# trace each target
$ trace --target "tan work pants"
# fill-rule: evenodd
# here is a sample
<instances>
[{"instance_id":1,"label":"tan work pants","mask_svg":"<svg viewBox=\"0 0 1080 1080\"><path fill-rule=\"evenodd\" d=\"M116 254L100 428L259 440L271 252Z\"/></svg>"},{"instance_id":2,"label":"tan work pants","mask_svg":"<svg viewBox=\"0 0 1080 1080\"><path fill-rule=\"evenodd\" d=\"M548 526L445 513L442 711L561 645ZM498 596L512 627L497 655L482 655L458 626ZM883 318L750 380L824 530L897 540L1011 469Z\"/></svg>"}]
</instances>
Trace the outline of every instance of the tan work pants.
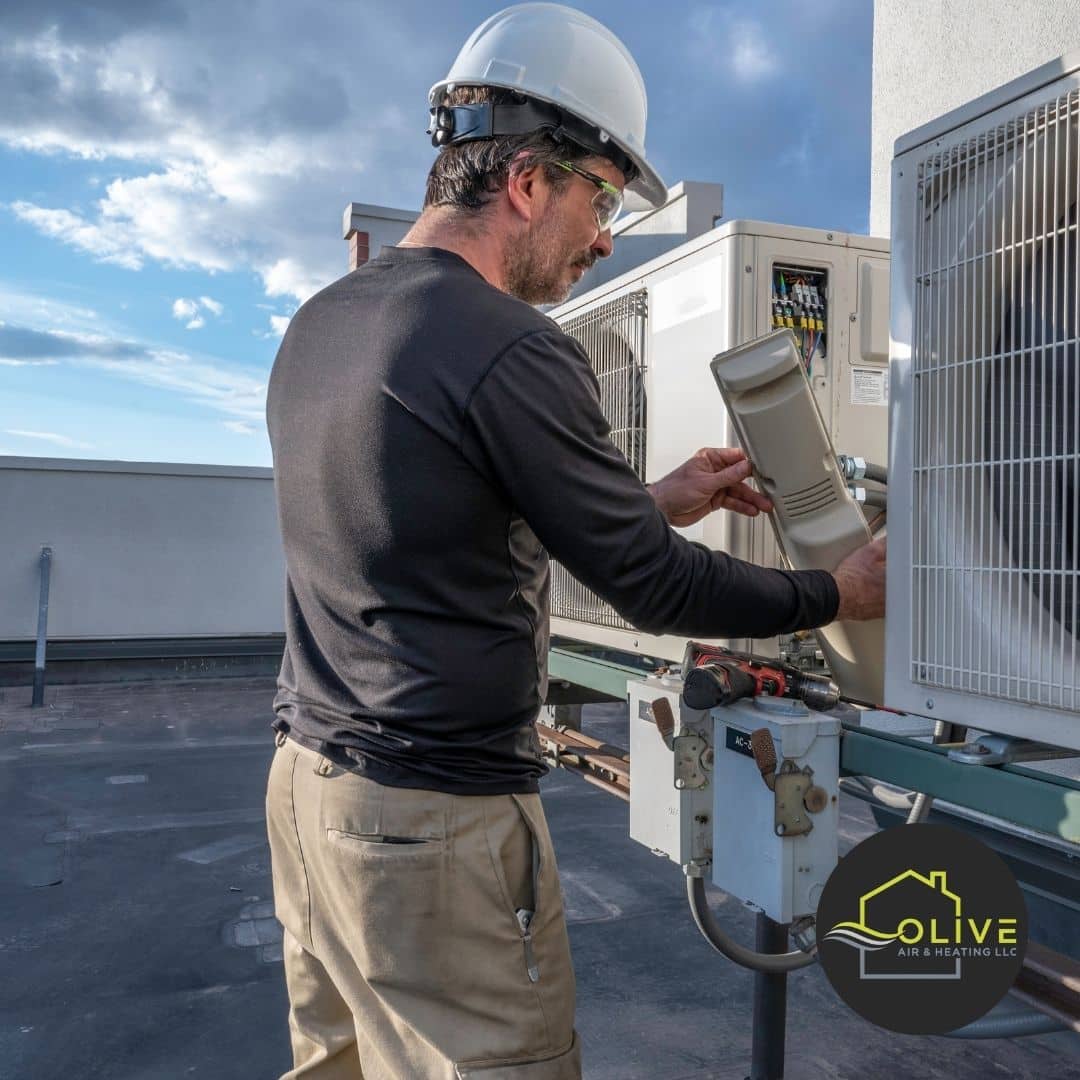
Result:
<instances>
[{"instance_id":1,"label":"tan work pants","mask_svg":"<svg viewBox=\"0 0 1080 1080\"><path fill-rule=\"evenodd\" d=\"M294 1068L282 1077L320 1080L579 1080L581 1055L573 1029L575 987L554 852L538 795L463 796L384 786L342 768L314 752L280 737L268 781L267 811L276 913L284 928L284 956Z\"/></svg>"}]
</instances>

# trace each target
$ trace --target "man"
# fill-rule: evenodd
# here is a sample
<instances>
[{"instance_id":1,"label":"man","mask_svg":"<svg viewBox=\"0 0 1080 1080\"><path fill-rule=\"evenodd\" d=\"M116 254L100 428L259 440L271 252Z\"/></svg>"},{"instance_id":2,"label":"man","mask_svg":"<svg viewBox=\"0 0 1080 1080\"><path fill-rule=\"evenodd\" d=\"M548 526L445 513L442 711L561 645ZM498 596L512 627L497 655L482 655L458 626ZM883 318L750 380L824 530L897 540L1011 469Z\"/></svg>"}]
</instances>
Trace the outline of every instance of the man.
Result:
<instances>
[{"instance_id":1,"label":"man","mask_svg":"<svg viewBox=\"0 0 1080 1080\"><path fill-rule=\"evenodd\" d=\"M287 643L275 704L278 741L267 797L277 915L282 922L295 1068L286 1076L519 1080L580 1077L579 1049L573 1032L574 986L554 855L537 792L543 771L534 725L546 684L548 553L643 630L695 636L763 636L883 613L883 550L870 545L831 574L761 569L690 543L671 530L722 507L754 515L770 504L745 484L751 468L738 450L706 450L647 491L611 443L587 356L532 304L560 301L589 265L612 251L610 225L625 186L659 206L667 193L644 156L645 94L637 68L621 43L595 20L555 4L525 4L493 16L471 36L446 80L433 89L433 133L441 151L429 176L423 212L403 242L312 298L293 318L275 364L267 402L287 570Z\"/></svg>"}]
</instances>

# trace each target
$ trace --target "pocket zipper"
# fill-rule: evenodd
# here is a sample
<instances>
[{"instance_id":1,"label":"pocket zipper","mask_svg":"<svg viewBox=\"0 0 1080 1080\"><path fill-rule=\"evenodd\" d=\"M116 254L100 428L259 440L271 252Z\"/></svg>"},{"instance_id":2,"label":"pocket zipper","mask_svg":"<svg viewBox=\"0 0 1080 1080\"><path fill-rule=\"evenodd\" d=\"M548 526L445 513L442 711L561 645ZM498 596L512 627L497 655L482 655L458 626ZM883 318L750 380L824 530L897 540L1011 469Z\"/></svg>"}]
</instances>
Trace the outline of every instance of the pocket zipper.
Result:
<instances>
[{"instance_id":1,"label":"pocket zipper","mask_svg":"<svg viewBox=\"0 0 1080 1080\"><path fill-rule=\"evenodd\" d=\"M525 909L517 909L515 913L519 928L522 935L526 965L529 978L532 983L539 982L540 974L533 947L533 941L530 926L535 912Z\"/></svg>"},{"instance_id":2,"label":"pocket zipper","mask_svg":"<svg viewBox=\"0 0 1080 1080\"><path fill-rule=\"evenodd\" d=\"M540 854L539 840L531 822L518 800L513 799L529 833L531 845L532 879L532 901L534 906L532 910L523 908L517 909L515 915L522 938L527 971L530 982L537 983L540 978L540 969L535 956L531 926L539 900Z\"/></svg>"}]
</instances>

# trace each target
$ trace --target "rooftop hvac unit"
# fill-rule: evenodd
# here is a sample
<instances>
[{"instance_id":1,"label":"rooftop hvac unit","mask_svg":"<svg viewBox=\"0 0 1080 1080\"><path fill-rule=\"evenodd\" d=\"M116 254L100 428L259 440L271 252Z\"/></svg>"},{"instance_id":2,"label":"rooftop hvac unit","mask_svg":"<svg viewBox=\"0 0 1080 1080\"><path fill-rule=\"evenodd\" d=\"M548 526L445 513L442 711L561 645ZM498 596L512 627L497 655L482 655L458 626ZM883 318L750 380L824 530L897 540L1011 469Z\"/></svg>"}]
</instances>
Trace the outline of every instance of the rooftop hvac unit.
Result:
<instances>
[{"instance_id":1,"label":"rooftop hvac unit","mask_svg":"<svg viewBox=\"0 0 1080 1080\"><path fill-rule=\"evenodd\" d=\"M781 326L792 330L827 432L838 451L884 463L887 449L888 353L888 247L882 239L735 220L553 310L550 315L585 348L596 373L612 439L644 482L657 481L703 447L740 445L710 369L712 357ZM644 635L624 621L609 605L556 564L552 568L552 633L581 641L673 660L681 659L686 639ZM769 520L720 512L681 532L704 545L765 565L781 565ZM777 643L726 641L728 647L776 652Z\"/></svg>"},{"instance_id":2,"label":"rooftop hvac unit","mask_svg":"<svg viewBox=\"0 0 1080 1080\"><path fill-rule=\"evenodd\" d=\"M1080 749L1078 576L1080 572L1080 324L1080 246L1077 241L1080 131L1080 53L1039 69L898 140L893 166L893 336L890 505L910 507L910 522L893 512L888 557L886 702L895 708Z\"/></svg>"}]
</instances>

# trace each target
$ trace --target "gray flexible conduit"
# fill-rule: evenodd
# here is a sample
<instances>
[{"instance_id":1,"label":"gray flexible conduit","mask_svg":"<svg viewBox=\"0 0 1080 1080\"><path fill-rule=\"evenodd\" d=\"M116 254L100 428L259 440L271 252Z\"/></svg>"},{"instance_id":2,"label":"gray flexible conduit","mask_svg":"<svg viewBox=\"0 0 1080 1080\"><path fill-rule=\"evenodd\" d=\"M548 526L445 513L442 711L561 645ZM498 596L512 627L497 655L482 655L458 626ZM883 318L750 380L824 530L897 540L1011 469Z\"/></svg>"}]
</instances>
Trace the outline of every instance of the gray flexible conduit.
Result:
<instances>
[{"instance_id":1,"label":"gray flexible conduit","mask_svg":"<svg viewBox=\"0 0 1080 1080\"><path fill-rule=\"evenodd\" d=\"M760 953L737 943L723 931L708 905L705 893L705 883L702 877L687 876L687 892L690 908L697 927L713 948L738 964L753 970L773 974L787 973L817 962L817 952L807 953L798 950L782 954Z\"/></svg>"},{"instance_id":2,"label":"gray flexible conduit","mask_svg":"<svg viewBox=\"0 0 1080 1080\"><path fill-rule=\"evenodd\" d=\"M865 464L865 478L872 481L885 485L887 485L887 468L868 462Z\"/></svg>"},{"instance_id":3,"label":"gray flexible conduit","mask_svg":"<svg viewBox=\"0 0 1080 1080\"><path fill-rule=\"evenodd\" d=\"M995 1014L991 1013L963 1027L944 1034L950 1038L979 1039L1008 1038L1037 1035L1063 1030L1071 1030L1068 1026L1052 1017L1033 1009L1026 1008L1021 1010L1003 1011Z\"/></svg>"},{"instance_id":4,"label":"gray flexible conduit","mask_svg":"<svg viewBox=\"0 0 1080 1080\"><path fill-rule=\"evenodd\" d=\"M870 778L858 774L841 779L840 786L842 791L848 788L848 780L855 782L866 791L873 800L887 807L910 813L916 793L893 790L875 782Z\"/></svg>"}]
</instances>

